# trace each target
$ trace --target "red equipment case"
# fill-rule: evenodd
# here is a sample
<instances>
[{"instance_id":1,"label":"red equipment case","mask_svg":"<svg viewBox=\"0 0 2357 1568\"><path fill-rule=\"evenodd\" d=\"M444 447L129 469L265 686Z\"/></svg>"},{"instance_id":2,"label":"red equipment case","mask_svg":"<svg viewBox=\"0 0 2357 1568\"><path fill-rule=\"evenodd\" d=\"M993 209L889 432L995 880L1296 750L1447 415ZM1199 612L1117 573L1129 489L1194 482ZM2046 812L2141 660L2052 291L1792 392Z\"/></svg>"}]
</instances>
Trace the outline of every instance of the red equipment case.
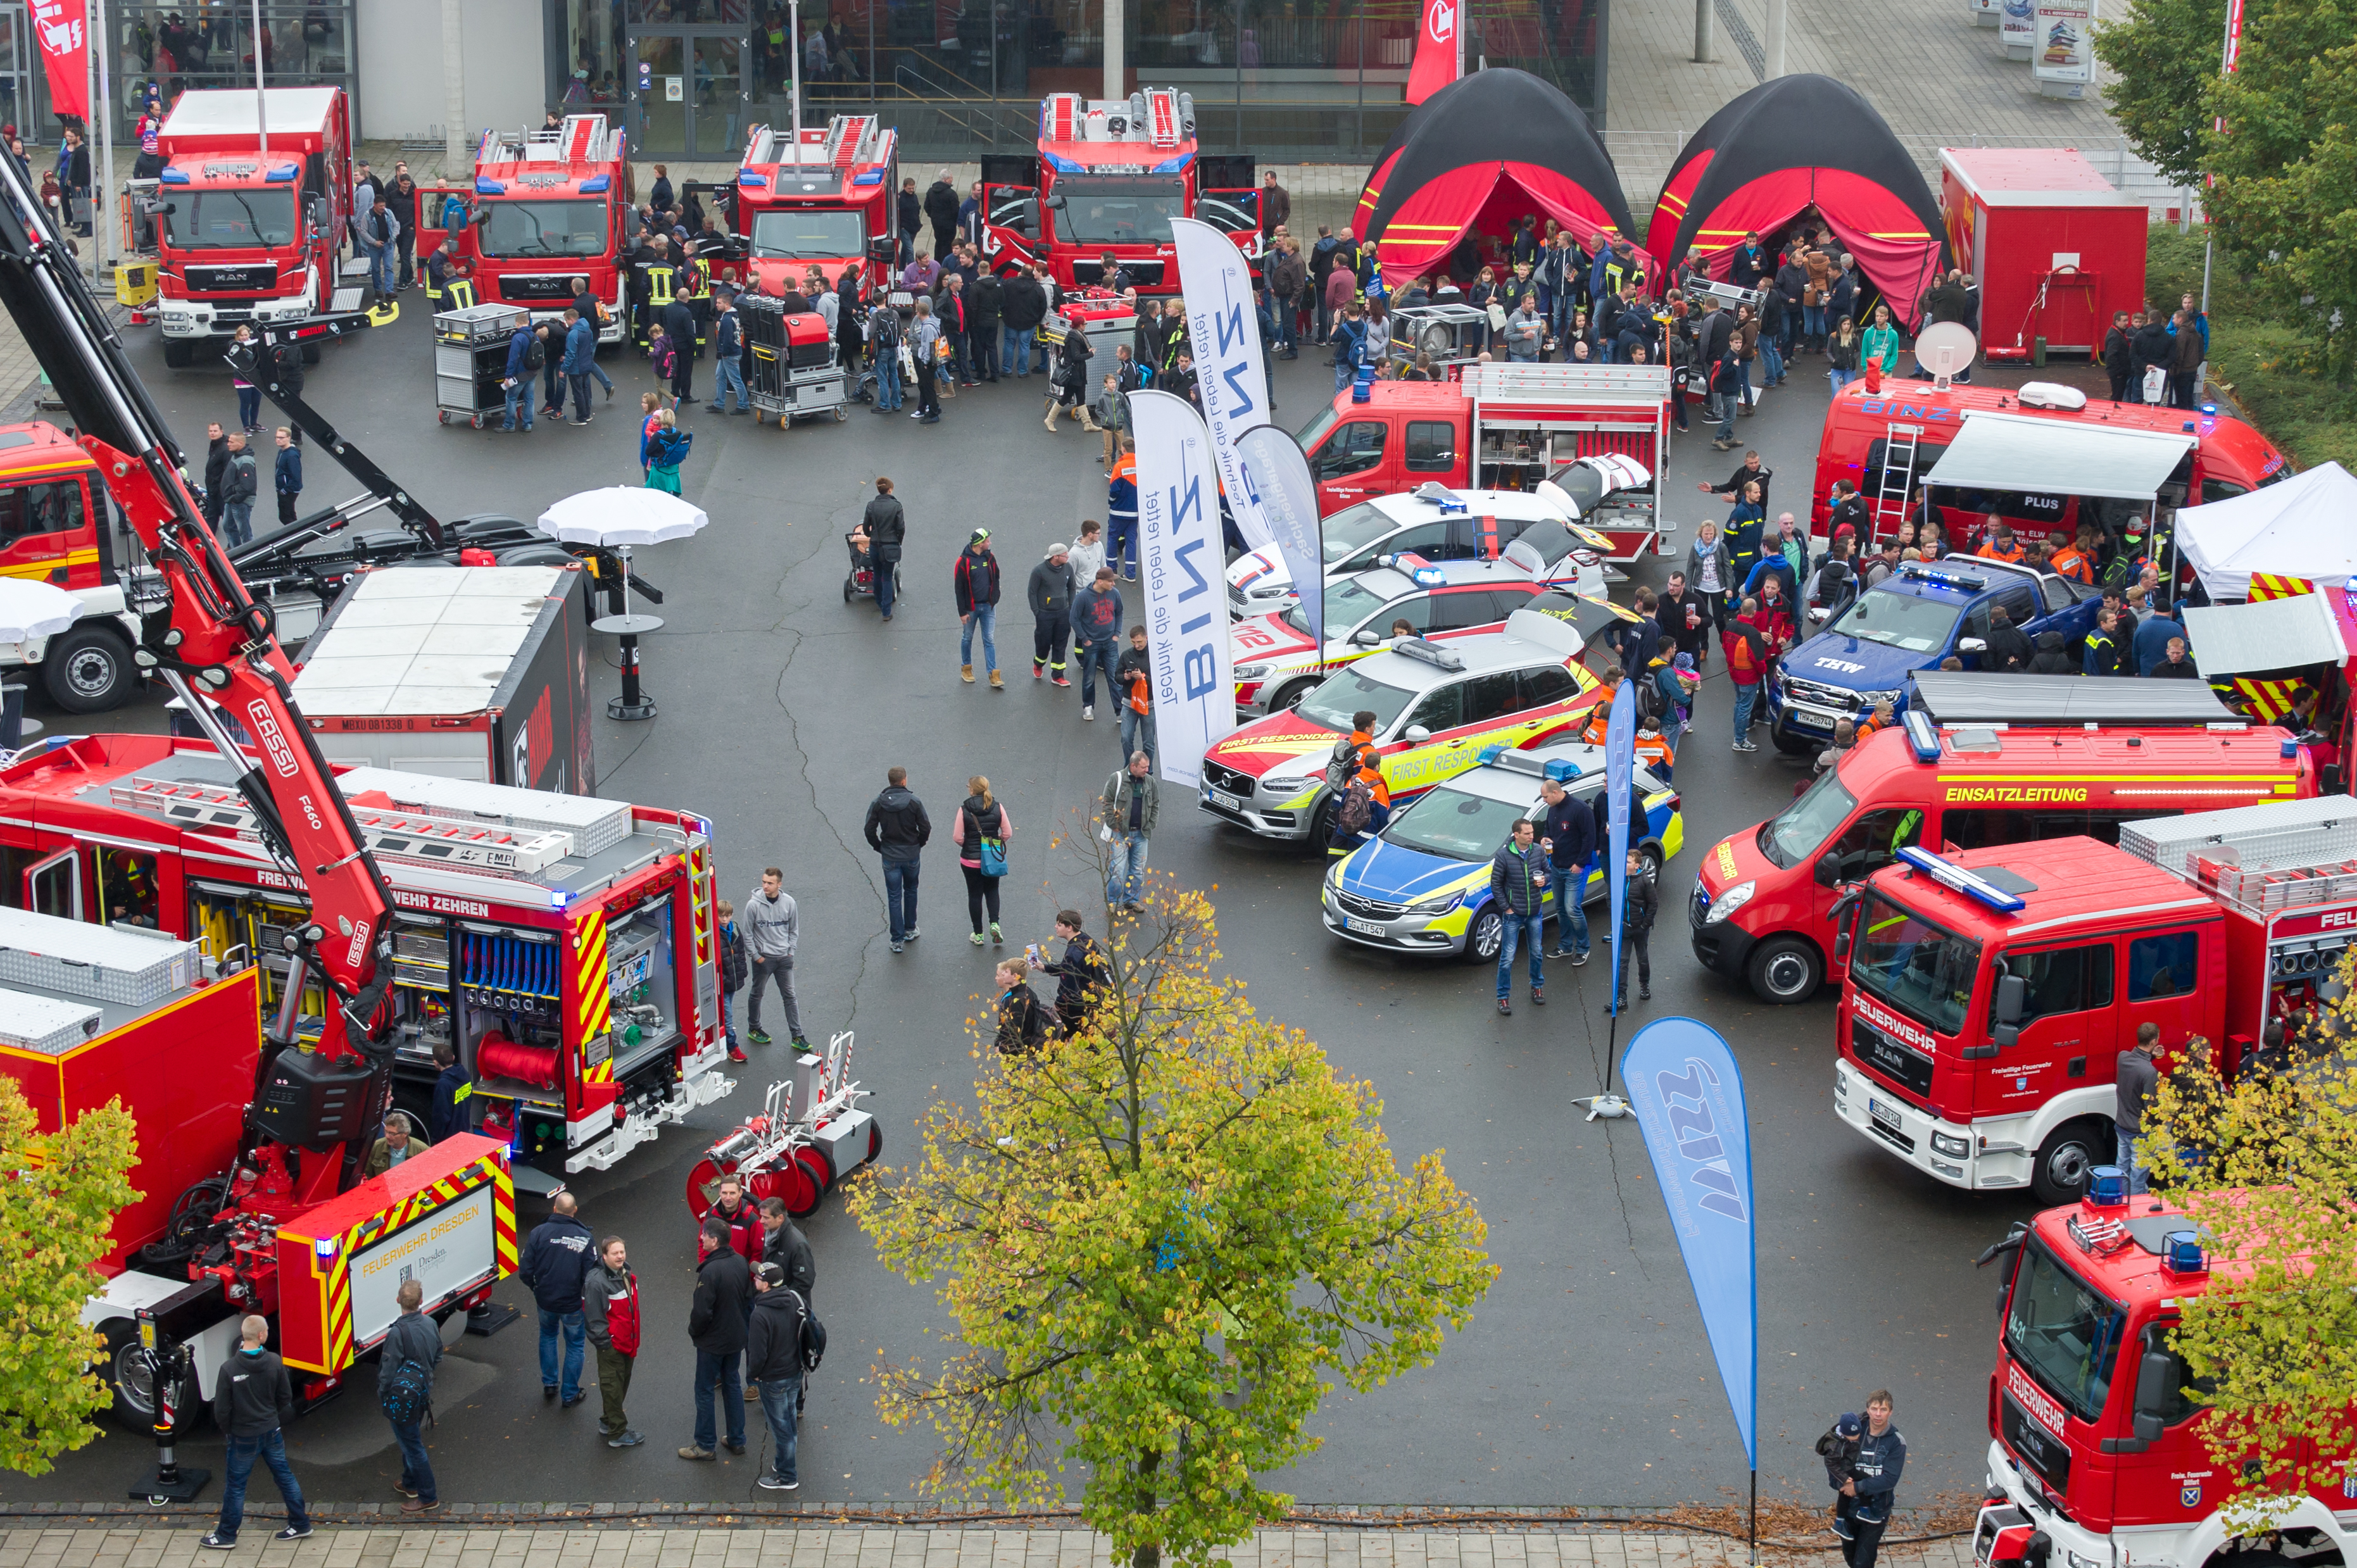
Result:
<instances>
[{"instance_id":1,"label":"red equipment case","mask_svg":"<svg viewBox=\"0 0 2357 1568\"><path fill-rule=\"evenodd\" d=\"M1951 251L1979 287L1982 349L1990 360L2029 360L2040 338L2047 353L2098 356L2114 311L2136 311L2144 306L2146 241L2150 214L2146 205L2118 192L2075 149L1952 148L1942 148L1941 201Z\"/></svg>"}]
</instances>

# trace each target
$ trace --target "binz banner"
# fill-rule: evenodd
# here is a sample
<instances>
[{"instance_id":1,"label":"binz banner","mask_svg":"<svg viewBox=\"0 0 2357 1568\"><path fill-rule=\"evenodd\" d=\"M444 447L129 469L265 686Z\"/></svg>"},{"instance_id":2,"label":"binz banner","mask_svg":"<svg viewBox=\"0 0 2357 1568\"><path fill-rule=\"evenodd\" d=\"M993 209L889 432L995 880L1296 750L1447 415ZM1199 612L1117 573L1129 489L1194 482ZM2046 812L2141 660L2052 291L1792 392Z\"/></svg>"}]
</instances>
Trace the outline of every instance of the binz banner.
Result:
<instances>
[{"instance_id":1,"label":"binz banner","mask_svg":"<svg viewBox=\"0 0 2357 1568\"><path fill-rule=\"evenodd\" d=\"M1176 219L1172 223L1190 351L1193 356L1203 424L1208 427L1219 474L1238 531L1250 549L1275 542L1267 519L1245 495L1240 480L1235 442L1245 430L1268 421L1271 399L1254 288L1243 255L1231 238L1200 220Z\"/></svg>"},{"instance_id":2,"label":"binz banner","mask_svg":"<svg viewBox=\"0 0 2357 1568\"><path fill-rule=\"evenodd\" d=\"M32 0L30 19L48 77L53 113L87 120L89 102L85 0Z\"/></svg>"},{"instance_id":3,"label":"binz banner","mask_svg":"<svg viewBox=\"0 0 2357 1568\"><path fill-rule=\"evenodd\" d=\"M1144 390L1130 394L1137 469L1140 574L1145 592L1144 618L1152 656L1152 701L1161 779L1194 789L1201 787L1201 761L1210 746L1233 730L1235 711L1222 542L1219 513L1219 478L1206 426L1187 401L1168 392Z\"/></svg>"},{"instance_id":4,"label":"binz banner","mask_svg":"<svg viewBox=\"0 0 2357 1568\"><path fill-rule=\"evenodd\" d=\"M1275 425L1263 424L1243 432L1237 439L1239 468L1248 499L1267 523L1295 585L1323 584L1325 571L1322 554L1322 526L1314 478L1297 439ZM1312 647L1322 649L1324 642L1322 592L1304 589L1299 596Z\"/></svg>"}]
</instances>

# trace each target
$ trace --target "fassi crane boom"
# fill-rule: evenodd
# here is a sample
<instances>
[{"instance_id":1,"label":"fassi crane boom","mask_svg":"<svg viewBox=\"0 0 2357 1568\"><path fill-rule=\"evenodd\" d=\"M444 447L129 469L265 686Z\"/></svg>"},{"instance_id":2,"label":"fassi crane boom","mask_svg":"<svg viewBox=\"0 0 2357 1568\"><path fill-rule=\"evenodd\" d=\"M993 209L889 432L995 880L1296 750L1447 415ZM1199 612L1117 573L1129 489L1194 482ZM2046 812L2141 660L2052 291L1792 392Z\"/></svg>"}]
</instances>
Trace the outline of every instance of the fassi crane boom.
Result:
<instances>
[{"instance_id":1,"label":"fassi crane boom","mask_svg":"<svg viewBox=\"0 0 2357 1568\"><path fill-rule=\"evenodd\" d=\"M383 1002L391 979L388 889L290 692L292 669L274 638L268 608L253 601L180 478L181 456L48 216L14 164L0 160L0 300L27 338L136 534L146 562L125 574L127 594L143 627L135 658L174 690L230 765L269 851L307 890L312 923L287 939L294 965L249 1119L249 1137L283 1146L270 1165L296 1148L318 1156L290 1162L288 1188L253 1192L249 1207L299 1209L336 1194L355 1180L368 1132L381 1121L391 1082ZM316 972L330 997L317 1048L322 1063L366 1081L361 1115L343 1122L352 1133L323 1146L293 1125L302 1115L271 1090L274 1061L292 1042L307 975ZM199 693L236 712L261 755L249 760Z\"/></svg>"}]
</instances>

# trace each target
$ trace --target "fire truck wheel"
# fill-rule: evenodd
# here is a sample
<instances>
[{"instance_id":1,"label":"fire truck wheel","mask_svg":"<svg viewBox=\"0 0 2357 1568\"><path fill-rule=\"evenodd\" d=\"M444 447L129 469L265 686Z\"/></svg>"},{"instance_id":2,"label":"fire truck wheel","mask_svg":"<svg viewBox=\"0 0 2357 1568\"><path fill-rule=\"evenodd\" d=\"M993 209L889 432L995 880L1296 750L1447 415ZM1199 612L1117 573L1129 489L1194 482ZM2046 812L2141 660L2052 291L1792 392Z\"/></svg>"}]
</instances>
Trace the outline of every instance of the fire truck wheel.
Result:
<instances>
[{"instance_id":1,"label":"fire truck wheel","mask_svg":"<svg viewBox=\"0 0 2357 1568\"><path fill-rule=\"evenodd\" d=\"M138 683L126 642L116 633L97 624L76 627L48 643L42 665L45 687L52 700L64 711L75 714L95 713L118 707L130 697Z\"/></svg>"},{"instance_id":2,"label":"fire truck wheel","mask_svg":"<svg viewBox=\"0 0 2357 1568\"><path fill-rule=\"evenodd\" d=\"M1503 918L1495 908L1482 909L1474 918L1468 930L1462 956L1468 963L1495 963L1502 942Z\"/></svg>"},{"instance_id":3,"label":"fire truck wheel","mask_svg":"<svg viewBox=\"0 0 2357 1568\"><path fill-rule=\"evenodd\" d=\"M2068 1122L2051 1132L2040 1146L2030 1176L2033 1194L2043 1206L2055 1207L2077 1202L2086 1192L2093 1166L2108 1162L2115 1148L2110 1121L2098 1118ZM2239 1568L2248 1568L2248 1554L2235 1559Z\"/></svg>"},{"instance_id":4,"label":"fire truck wheel","mask_svg":"<svg viewBox=\"0 0 2357 1568\"><path fill-rule=\"evenodd\" d=\"M1763 942L1755 950L1749 965L1749 983L1754 993L1763 1000L1781 1005L1804 1002L1814 994L1823 978L1823 963L1814 947L1803 940L1787 936Z\"/></svg>"},{"instance_id":5,"label":"fire truck wheel","mask_svg":"<svg viewBox=\"0 0 2357 1568\"><path fill-rule=\"evenodd\" d=\"M187 369L193 363L193 345L184 340L178 341L167 341L163 344L163 355L166 365L172 369Z\"/></svg>"}]
</instances>

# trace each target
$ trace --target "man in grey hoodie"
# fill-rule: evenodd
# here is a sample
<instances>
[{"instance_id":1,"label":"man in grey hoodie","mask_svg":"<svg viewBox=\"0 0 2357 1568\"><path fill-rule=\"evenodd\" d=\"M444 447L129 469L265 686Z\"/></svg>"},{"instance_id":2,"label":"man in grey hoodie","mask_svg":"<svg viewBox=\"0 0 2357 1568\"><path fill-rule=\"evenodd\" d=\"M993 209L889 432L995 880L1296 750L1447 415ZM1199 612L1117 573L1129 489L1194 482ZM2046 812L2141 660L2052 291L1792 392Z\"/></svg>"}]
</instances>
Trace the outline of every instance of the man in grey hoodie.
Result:
<instances>
[{"instance_id":1,"label":"man in grey hoodie","mask_svg":"<svg viewBox=\"0 0 2357 1568\"><path fill-rule=\"evenodd\" d=\"M773 866L763 870L759 886L749 895L740 922L750 962L749 1042L758 1045L771 1044L771 1036L761 1027L760 1010L763 994L773 976L783 997L787 1025L793 1046L807 1049L809 1045L800 1021L793 975L798 942L798 909L794 899L782 892L782 871Z\"/></svg>"}]
</instances>

